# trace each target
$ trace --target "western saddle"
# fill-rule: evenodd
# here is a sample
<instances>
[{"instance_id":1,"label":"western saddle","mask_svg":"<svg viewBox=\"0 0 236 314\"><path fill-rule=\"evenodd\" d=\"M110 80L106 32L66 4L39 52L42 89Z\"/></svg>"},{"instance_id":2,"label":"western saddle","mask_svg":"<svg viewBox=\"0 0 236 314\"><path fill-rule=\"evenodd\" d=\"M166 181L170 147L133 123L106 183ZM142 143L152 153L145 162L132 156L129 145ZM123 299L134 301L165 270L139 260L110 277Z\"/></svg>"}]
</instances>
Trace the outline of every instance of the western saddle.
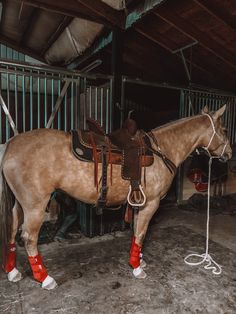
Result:
<instances>
[{"instance_id":1,"label":"western saddle","mask_svg":"<svg viewBox=\"0 0 236 314\"><path fill-rule=\"evenodd\" d=\"M129 180L130 182L129 192L127 198L128 203L133 207L140 207L144 205L146 201L146 197L143 191L141 184L142 168L144 169L144 185L145 183L145 168L153 164L153 153L158 155L164 160L165 156L152 148L149 135L143 131L137 129L137 125L135 121L131 119L127 119L123 124L122 128L106 135L105 132L98 122L88 117L87 122L89 130L72 130L72 153L80 160L94 163L94 183L98 191L99 184L98 175L98 163L102 163L102 171L100 195L96 204L98 214L101 214L103 209L106 205L107 188L107 169L110 164L110 184L112 184L112 165L114 164L121 165L121 177L125 180Z\"/></svg>"}]
</instances>

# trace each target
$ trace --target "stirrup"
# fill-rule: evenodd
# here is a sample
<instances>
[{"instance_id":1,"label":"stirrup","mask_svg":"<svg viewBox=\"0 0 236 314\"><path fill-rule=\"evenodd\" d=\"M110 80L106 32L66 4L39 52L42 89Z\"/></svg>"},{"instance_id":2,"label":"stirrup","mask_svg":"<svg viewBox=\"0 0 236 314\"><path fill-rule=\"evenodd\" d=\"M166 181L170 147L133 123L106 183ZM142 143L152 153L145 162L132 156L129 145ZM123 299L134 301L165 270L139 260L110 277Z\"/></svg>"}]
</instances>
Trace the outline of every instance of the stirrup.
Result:
<instances>
[{"instance_id":1,"label":"stirrup","mask_svg":"<svg viewBox=\"0 0 236 314\"><path fill-rule=\"evenodd\" d=\"M131 198L132 189L130 184L129 188L129 192L127 198L128 203L132 206L135 207L142 207L146 202L146 197L143 190L141 185L139 183L139 191L140 191L143 198L143 202L141 203L134 203L132 202L130 196Z\"/></svg>"}]
</instances>

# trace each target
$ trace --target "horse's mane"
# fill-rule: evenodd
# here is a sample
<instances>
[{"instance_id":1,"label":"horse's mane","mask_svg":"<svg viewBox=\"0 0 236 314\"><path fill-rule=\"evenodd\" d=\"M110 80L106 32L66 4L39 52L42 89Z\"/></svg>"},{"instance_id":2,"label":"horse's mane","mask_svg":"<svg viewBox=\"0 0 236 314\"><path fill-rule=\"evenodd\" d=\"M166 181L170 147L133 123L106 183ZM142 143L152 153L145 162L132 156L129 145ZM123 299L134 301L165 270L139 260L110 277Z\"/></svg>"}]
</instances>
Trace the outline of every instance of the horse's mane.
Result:
<instances>
[{"instance_id":1,"label":"horse's mane","mask_svg":"<svg viewBox=\"0 0 236 314\"><path fill-rule=\"evenodd\" d=\"M199 117L203 115L194 115L196 116L187 117L172 121L169 122L163 125L157 127L152 130L152 131L156 131L160 130L164 128L172 127L173 125L178 126L178 125L184 123L182 122L190 121Z\"/></svg>"}]
</instances>

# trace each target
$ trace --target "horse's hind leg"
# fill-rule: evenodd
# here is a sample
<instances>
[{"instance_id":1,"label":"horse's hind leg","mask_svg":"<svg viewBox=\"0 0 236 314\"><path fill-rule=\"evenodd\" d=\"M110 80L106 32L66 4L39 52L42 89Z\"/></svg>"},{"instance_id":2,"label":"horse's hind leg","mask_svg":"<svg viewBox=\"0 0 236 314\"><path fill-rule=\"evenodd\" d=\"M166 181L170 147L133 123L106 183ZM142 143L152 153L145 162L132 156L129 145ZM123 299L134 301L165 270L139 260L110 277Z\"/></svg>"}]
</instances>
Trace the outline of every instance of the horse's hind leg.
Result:
<instances>
[{"instance_id":1,"label":"horse's hind leg","mask_svg":"<svg viewBox=\"0 0 236 314\"><path fill-rule=\"evenodd\" d=\"M145 278L146 274L143 269L141 262L142 256L141 252L142 246L147 230L150 221L153 215L156 211L158 208L159 204L159 200L157 198L156 200L150 201L147 203L144 209L139 210L134 226L134 237L131 244L130 257L130 262L129 260L130 265L134 268L133 273L136 278Z\"/></svg>"},{"instance_id":2,"label":"horse's hind leg","mask_svg":"<svg viewBox=\"0 0 236 314\"><path fill-rule=\"evenodd\" d=\"M22 279L22 275L21 274L16 267L16 249L15 240L16 234L20 225L21 225L23 221L22 210L17 200L15 200L15 202L12 212L13 210L13 216L12 229L8 252L7 255L6 264L4 265L4 269L8 274L8 280L12 282L16 282Z\"/></svg>"},{"instance_id":3,"label":"horse's hind leg","mask_svg":"<svg viewBox=\"0 0 236 314\"><path fill-rule=\"evenodd\" d=\"M25 244L26 252L27 250L29 262L33 273L34 279L42 283L42 288L49 290L54 288L57 286L56 282L53 278L49 276L46 269L44 265L40 254L39 254L37 246L38 236L40 229L44 220L45 212L43 206L35 206L33 210L24 208L24 222L22 230L22 236L24 240Z\"/></svg>"}]
</instances>

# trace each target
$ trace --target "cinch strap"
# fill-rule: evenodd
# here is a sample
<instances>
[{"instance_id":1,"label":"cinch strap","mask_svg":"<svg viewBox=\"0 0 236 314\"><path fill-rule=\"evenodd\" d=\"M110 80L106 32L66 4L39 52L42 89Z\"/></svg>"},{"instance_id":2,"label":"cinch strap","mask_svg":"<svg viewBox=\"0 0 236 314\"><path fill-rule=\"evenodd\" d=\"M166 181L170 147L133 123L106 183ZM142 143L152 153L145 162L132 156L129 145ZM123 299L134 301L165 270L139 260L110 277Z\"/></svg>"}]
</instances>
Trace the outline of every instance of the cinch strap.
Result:
<instances>
[{"instance_id":1,"label":"cinch strap","mask_svg":"<svg viewBox=\"0 0 236 314\"><path fill-rule=\"evenodd\" d=\"M33 274L34 277L37 281L42 282L45 280L48 275L47 271L44 265L43 264L41 256L39 254L35 256L29 256L28 259L31 266L31 267Z\"/></svg>"}]
</instances>

